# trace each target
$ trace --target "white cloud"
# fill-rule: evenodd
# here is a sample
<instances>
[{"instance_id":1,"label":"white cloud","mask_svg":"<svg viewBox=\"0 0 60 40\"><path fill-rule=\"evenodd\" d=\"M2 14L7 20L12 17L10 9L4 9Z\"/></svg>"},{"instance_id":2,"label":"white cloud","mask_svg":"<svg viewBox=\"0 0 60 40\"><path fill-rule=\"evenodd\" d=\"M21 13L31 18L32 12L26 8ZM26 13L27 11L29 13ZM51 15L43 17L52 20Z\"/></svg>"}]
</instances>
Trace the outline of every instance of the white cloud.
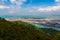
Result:
<instances>
[{"instance_id":1,"label":"white cloud","mask_svg":"<svg viewBox=\"0 0 60 40\"><path fill-rule=\"evenodd\" d=\"M60 2L60 0L55 0L55 2Z\"/></svg>"},{"instance_id":2,"label":"white cloud","mask_svg":"<svg viewBox=\"0 0 60 40\"><path fill-rule=\"evenodd\" d=\"M42 12L47 12L56 11L60 10L60 0L55 0L55 1L57 4L57 6L50 6L42 8L41 7L36 10Z\"/></svg>"},{"instance_id":3,"label":"white cloud","mask_svg":"<svg viewBox=\"0 0 60 40\"><path fill-rule=\"evenodd\" d=\"M40 8L36 11L44 12L55 11L60 10L60 6L50 6L48 7L44 8Z\"/></svg>"},{"instance_id":4,"label":"white cloud","mask_svg":"<svg viewBox=\"0 0 60 40\"><path fill-rule=\"evenodd\" d=\"M19 12L24 13L22 12L26 13L24 12L28 13L26 12L30 13L34 13L37 12L35 13L39 12L39 13L43 12L47 13L48 12L56 11L60 10L60 5L54 6L50 6L42 8L44 7L38 7L34 6L32 7L28 7L24 9L25 8L21 8L21 4L22 6L23 2L26 2L26 0L11 0L9 1L13 4L8 6L10 7L2 5L0 5L0 9L10 8L8 10L8 11L10 14L21 13ZM59 5L60 1L60 0L55 0L55 3L56 1ZM15 3L16 5L17 6L14 5ZM2 0L4 1L6 0Z\"/></svg>"},{"instance_id":5,"label":"white cloud","mask_svg":"<svg viewBox=\"0 0 60 40\"><path fill-rule=\"evenodd\" d=\"M27 0L10 0L10 2L13 4L20 5L24 4L22 3L26 1Z\"/></svg>"},{"instance_id":6,"label":"white cloud","mask_svg":"<svg viewBox=\"0 0 60 40\"><path fill-rule=\"evenodd\" d=\"M9 13L12 14L17 13L22 10L19 9L21 9L21 5L24 4L22 3L27 1L25 0L11 0L9 1L13 4L11 5L10 6L11 9L9 9ZM17 5L14 5L15 4Z\"/></svg>"},{"instance_id":7,"label":"white cloud","mask_svg":"<svg viewBox=\"0 0 60 40\"><path fill-rule=\"evenodd\" d=\"M10 7L2 5L0 5L0 9L10 8Z\"/></svg>"},{"instance_id":8,"label":"white cloud","mask_svg":"<svg viewBox=\"0 0 60 40\"><path fill-rule=\"evenodd\" d=\"M28 10L30 12L55 12L60 10L60 5L56 5L58 6L54 6L42 7L29 7L25 9Z\"/></svg>"},{"instance_id":9,"label":"white cloud","mask_svg":"<svg viewBox=\"0 0 60 40\"><path fill-rule=\"evenodd\" d=\"M17 9L15 8L20 9L22 4L24 4L22 3L27 1L25 0L11 0L9 1L13 4L9 6L12 7L14 10L14 8ZM15 4L16 4L16 5L15 6Z\"/></svg>"}]
</instances>

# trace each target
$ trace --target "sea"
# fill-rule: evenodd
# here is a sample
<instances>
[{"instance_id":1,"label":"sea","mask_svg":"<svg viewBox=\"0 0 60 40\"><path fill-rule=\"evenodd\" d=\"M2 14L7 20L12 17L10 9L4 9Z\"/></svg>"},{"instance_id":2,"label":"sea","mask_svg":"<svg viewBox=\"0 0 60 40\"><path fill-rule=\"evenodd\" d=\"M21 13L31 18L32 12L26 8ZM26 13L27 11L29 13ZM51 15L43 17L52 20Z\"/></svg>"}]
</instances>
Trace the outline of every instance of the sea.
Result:
<instances>
[{"instance_id":1,"label":"sea","mask_svg":"<svg viewBox=\"0 0 60 40\"><path fill-rule=\"evenodd\" d=\"M44 15L46 16L42 15L41 16L39 15L2 15L4 16L0 16L0 17L5 18L38 18L36 19L45 18L60 18L60 16L56 15L58 16L53 16L49 15L51 16ZM35 25L39 28L50 28L60 31L60 28L58 28L47 26L42 25L34 24Z\"/></svg>"},{"instance_id":2,"label":"sea","mask_svg":"<svg viewBox=\"0 0 60 40\"><path fill-rule=\"evenodd\" d=\"M41 18L60 18L60 15L0 15L0 17L5 18L38 18L36 19Z\"/></svg>"}]
</instances>

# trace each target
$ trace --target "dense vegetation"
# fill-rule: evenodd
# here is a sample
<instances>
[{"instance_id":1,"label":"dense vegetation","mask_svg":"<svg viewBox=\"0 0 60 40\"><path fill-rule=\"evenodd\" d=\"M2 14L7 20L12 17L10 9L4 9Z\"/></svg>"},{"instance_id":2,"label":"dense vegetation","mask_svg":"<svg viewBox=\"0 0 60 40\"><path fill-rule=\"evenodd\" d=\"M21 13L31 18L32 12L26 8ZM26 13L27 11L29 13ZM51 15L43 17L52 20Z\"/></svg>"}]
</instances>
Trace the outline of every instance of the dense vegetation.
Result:
<instances>
[{"instance_id":1,"label":"dense vegetation","mask_svg":"<svg viewBox=\"0 0 60 40\"><path fill-rule=\"evenodd\" d=\"M5 20L4 18L0 18L0 40L57 40L58 37L58 40L60 36L58 35L60 35L57 31L56 36L59 36L57 37L56 38L54 34L52 38L49 34L48 36L45 32L47 31L44 32L42 29L38 30L37 30L35 26L21 21L17 21L11 22ZM41 32L41 30L42 30L42 31Z\"/></svg>"},{"instance_id":2,"label":"dense vegetation","mask_svg":"<svg viewBox=\"0 0 60 40\"><path fill-rule=\"evenodd\" d=\"M40 30L46 34L51 36L53 39L54 40L60 40L60 31L49 28L40 28Z\"/></svg>"},{"instance_id":3,"label":"dense vegetation","mask_svg":"<svg viewBox=\"0 0 60 40\"><path fill-rule=\"evenodd\" d=\"M51 38L43 33L38 31L32 28L36 27L30 24L28 24L24 22L19 21L19 24L16 20L16 22L11 22L7 21L3 18L0 18L0 40L50 40Z\"/></svg>"}]
</instances>

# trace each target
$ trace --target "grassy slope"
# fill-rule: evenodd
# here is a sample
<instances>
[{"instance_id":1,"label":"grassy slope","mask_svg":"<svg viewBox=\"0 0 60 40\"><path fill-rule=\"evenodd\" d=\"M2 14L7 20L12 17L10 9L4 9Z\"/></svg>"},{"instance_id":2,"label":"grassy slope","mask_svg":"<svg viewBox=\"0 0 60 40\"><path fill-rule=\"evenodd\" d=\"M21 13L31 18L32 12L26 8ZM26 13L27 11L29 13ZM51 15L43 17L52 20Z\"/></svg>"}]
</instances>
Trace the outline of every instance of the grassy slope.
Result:
<instances>
[{"instance_id":1,"label":"grassy slope","mask_svg":"<svg viewBox=\"0 0 60 40\"><path fill-rule=\"evenodd\" d=\"M49 28L42 28L39 30L43 30L41 31L45 33L48 35L50 35L53 39L54 40L60 40L60 31Z\"/></svg>"},{"instance_id":2,"label":"grassy slope","mask_svg":"<svg viewBox=\"0 0 60 40\"><path fill-rule=\"evenodd\" d=\"M19 24L16 20L16 22L11 22L4 20L6 19L1 19L0 17L0 40L51 40L51 37L47 35L40 31L36 30L35 31L35 26L34 26L30 24L28 24L24 22L19 21Z\"/></svg>"}]
</instances>

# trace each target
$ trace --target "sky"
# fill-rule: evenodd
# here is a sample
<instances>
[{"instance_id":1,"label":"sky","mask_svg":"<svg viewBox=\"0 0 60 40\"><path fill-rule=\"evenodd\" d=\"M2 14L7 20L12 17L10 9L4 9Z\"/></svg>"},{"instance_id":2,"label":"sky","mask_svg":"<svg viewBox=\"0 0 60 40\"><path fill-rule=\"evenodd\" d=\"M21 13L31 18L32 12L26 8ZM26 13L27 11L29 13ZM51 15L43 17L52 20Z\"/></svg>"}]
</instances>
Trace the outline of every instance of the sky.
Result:
<instances>
[{"instance_id":1,"label":"sky","mask_svg":"<svg viewBox=\"0 0 60 40\"><path fill-rule=\"evenodd\" d=\"M60 0L0 0L0 15L54 15L52 14L56 15L60 15Z\"/></svg>"}]
</instances>

